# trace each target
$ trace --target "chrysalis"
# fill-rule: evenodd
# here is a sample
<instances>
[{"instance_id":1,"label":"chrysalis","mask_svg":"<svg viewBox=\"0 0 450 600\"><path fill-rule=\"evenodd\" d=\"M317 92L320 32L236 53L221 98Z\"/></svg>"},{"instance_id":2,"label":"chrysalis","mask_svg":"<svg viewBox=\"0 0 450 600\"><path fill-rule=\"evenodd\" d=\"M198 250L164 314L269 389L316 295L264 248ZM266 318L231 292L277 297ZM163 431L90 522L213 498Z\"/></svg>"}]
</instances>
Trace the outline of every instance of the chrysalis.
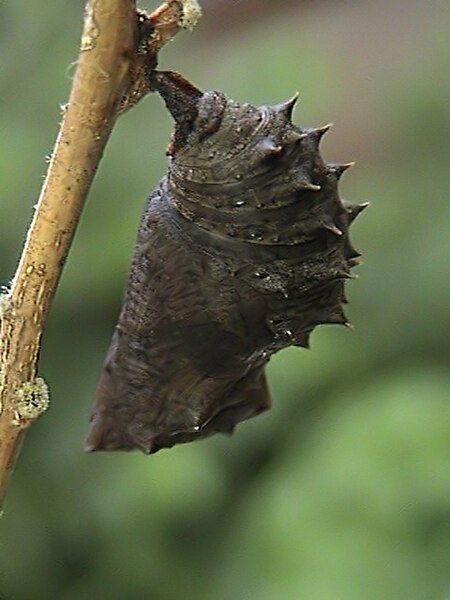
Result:
<instances>
[{"instance_id":1,"label":"chrysalis","mask_svg":"<svg viewBox=\"0 0 450 600\"><path fill-rule=\"evenodd\" d=\"M154 72L152 85L162 96L177 125L169 150L170 162L167 175L151 195L142 218L123 305L99 381L86 450L140 449L149 454L181 442L201 439L217 432L232 433L236 424L269 408L270 404L264 369L272 354L290 345L307 347L311 331L320 323L348 324L341 305L345 302L344 284L359 256L349 241L348 227L366 205L355 205L339 199L337 182L349 165L324 164L319 152L319 142L329 128L310 129L294 126L291 119L296 98L273 106L256 107L231 101L219 92L202 93L175 73Z\"/></svg>"}]
</instances>

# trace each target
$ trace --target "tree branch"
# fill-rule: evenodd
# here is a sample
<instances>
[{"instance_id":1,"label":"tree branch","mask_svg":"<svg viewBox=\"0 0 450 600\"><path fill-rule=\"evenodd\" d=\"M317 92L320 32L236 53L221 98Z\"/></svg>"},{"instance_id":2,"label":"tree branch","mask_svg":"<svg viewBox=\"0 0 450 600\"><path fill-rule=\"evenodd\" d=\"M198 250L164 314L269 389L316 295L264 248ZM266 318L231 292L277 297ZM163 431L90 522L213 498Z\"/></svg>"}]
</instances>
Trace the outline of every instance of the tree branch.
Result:
<instances>
[{"instance_id":1,"label":"tree branch","mask_svg":"<svg viewBox=\"0 0 450 600\"><path fill-rule=\"evenodd\" d=\"M155 66L157 51L182 28L190 27L199 16L200 11L196 0L167 0L153 14L136 13L135 0L89 0L86 9L81 46L69 101L64 113L54 150L17 270L11 285L0 297L0 504L3 500L26 429L48 407L49 395L44 380L36 376L41 337L45 321L86 197L118 113L133 105L149 91L148 74Z\"/></svg>"}]
</instances>

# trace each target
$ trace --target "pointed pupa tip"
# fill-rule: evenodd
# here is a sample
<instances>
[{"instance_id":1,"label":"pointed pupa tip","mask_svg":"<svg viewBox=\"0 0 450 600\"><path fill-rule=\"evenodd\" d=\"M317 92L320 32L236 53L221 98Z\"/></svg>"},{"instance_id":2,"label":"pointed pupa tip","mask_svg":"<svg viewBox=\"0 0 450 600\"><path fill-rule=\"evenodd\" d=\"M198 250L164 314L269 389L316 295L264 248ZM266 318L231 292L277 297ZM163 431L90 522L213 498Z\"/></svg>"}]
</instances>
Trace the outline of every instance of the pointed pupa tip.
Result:
<instances>
[{"instance_id":1,"label":"pointed pupa tip","mask_svg":"<svg viewBox=\"0 0 450 600\"><path fill-rule=\"evenodd\" d=\"M348 162L350 163L340 164L329 164L328 167L329 172L330 172L335 174L338 180L339 180L344 173L351 168L355 166L356 162Z\"/></svg>"},{"instance_id":2,"label":"pointed pupa tip","mask_svg":"<svg viewBox=\"0 0 450 600\"><path fill-rule=\"evenodd\" d=\"M296 190L316 192L321 191L322 187L320 185L314 184L307 174L303 173L297 173L293 183Z\"/></svg>"},{"instance_id":3,"label":"pointed pupa tip","mask_svg":"<svg viewBox=\"0 0 450 600\"><path fill-rule=\"evenodd\" d=\"M370 203L368 202L363 203L359 204L354 204L350 202L344 200L343 205L345 209L346 209L350 219L350 221L354 221L358 216L361 212L363 212L366 208L370 206Z\"/></svg>"},{"instance_id":4,"label":"pointed pupa tip","mask_svg":"<svg viewBox=\"0 0 450 600\"><path fill-rule=\"evenodd\" d=\"M292 119L294 108L299 98L299 93L297 92L292 98L286 101L277 104L272 106L273 111L277 113L277 114L281 114L285 116L286 120L290 122Z\"/></svg>"},{"instance_id":5,"label":"pointed pupa tip","mask_svg":"<svg viewBox=\"0 0 450 600\"><path fill-rule=\"evenodd\" d=\"M308 333L302 333L297 336L295 345L302 348L309 350L311 346L310 345L310 340L311 332L306 332Z\"/></svg>"},{"instance_id":6,"label":"pointed pupa tip","mask_svg":"<svg viewBox=\"0 0 450 600\"><path fill-rule=\"evenodd\" d=\"M338 324L344 325L346 327L348 326L349 320L344 311L341 306L340 309L336 316L337 318Z\"/></svg>"},{"instance_id":7,"label":"pointed pupa tip","mask_svg":"<svg viewBox=\"0 0 450 600\"><path fill-rule=\"evenodd\" d=\"M324 226L325 229L330 232L339 237L343 235L343 234L342 230L338 228L335 224L329 223L325 223Z\"/></svg>"},{"instance_id":8,"label":"pointed pupa tip","mask_svg":"<svg viewBox=\"0 0 450 600\"><path fill-rule=\"evenodd\" d=\"M346 248L345 249L345 257L349 260L360 258L362 255L349 243L348 243Z\"/></svg>"},{"instance_id":9,"label":"pointed pupa tip","mask_svg":"<svg viewBox=\"0 0 450 600\"><path fill-rule=\"evenodd\" d=\"M136 439L133 439L133 445L140 450L143 454L148 455L152 454L156 451L155 440L154 436L149 439L148 437Z\"/></svg>"},{"instance_id":10,"label":"pointed pupa tip","mask_svg":"<svg viewBox=\"0 0 450 600\"><path fill-rule=\"evenodd\" d=\"M316 192L321 191L322 187L319 185L318 185L311 183L305 183L302 188L310 191L314 191Z\"/></svg>"},{"instance_id":11,"label":"pointed pupa tip","mask_svg":"<svg viewBox=\"0 0 450 600\"><path fill-rule=\"evenodd\" d=\"M291 113L292 112L296 105L298 101L300 96L299 92L296 92L290 99L285 102L286 107L291 109Z\"/></svg>"},{"instance_id":12,"label":"pointed pupa tip","mask_svg":"<svg viewBox=\"0 0 450 600\"><path fill-rule=\"evenodd\" d=\"M337 325L341 325L345 326L348 322L348 320L345 314L341 311L338 312L333 314L331 314L326 318L327 319L321 322L324 324Z\"/></svg>"},{"instance_id":13,"label":"pointed pupa tip","mask_svg":"<svg viewBox=\"0 0 450 600\"><path fill-rule=\"evenodd\" d=\"M289 131L289 133L285 136L284 141L286 145L294 146L296 145L300 145L301 142L308 137L308 133L302 133L298 131Z\"/></svg>"},{"instance_id":14,"label":"pointed pupa tip","mask_svg":"<svg viewBox=\"0 0 450 600\"><path fill-rule=\"evenodd\" d=\"M311 344L310 337L308 336L301 340L301 344L304 349L309 350L311 349Z\"/></svg>"},{"instance_id":15,"label":"pointed pupa tip","mask_svg":"<svg viewBox=\"0 0 450 600\"><path fill-rule=\"evenodd\" d=\"M92 453L98 450L98 447L95 445L90 443L86 443L84 446L84 452L88 453Z\"/></svg>"},{"instance_id":16,"label":"pointed pupa tip","mask_svg":"<svg viewBox=\"0 0 450 600\"><path fill-rule=\"evenodd\" d=\"M343 270L341 270L337 272L338 277L341 279L347 280L352 279L354 278L352 274L350 272Z\"/></svg>"},{"instance_id":17,"label":"pointed pupa tip","mask_svg":"<svg viewBox=\"0 0 450 600\"><path fill-rule=\"evenodd\" d=\"M322 127L316 128L310 131L310 135L318 141L316 142L320 142L320 141L325 134L333 127L333 123L329 123Z\"/></svg>"},{"instance_id":18,"label":"pointed pupa tip","mask_svg":"<svg viewBox=\"0 0 450 600\"><path fill-rule=\"evenodd\" d=\"M361 265L362 263L363 265L363 261L361 257L355 257L347 260L347 262L350 268L353 268ZM358 276L355 275L353 278L356 279Z\"/></svg>"},{"instance_id":19,"label":"pointed pupa tip","mask_svg":"<svg viewBox=\"0 0 450 600\"><path fill-rule=\"evenodd\" d=\"M257 150L259 150L264 157L275 157L280 156L283 152L283 146L277 144L270 138L265 138L259 142L257 146Z\"/></svg>"},{"instance_id":20,"label":"pointed pupa tip","mask_svg":"<svg viewBox=\"0 0 450 600\"><path fill-rule=\"evenodd\" d=\"M84 451L87 453L92 453L101 450L103 447L103 429L99 423L95 418L92 422L92 424L84 445Z\"/></svg>"}]
</instances>

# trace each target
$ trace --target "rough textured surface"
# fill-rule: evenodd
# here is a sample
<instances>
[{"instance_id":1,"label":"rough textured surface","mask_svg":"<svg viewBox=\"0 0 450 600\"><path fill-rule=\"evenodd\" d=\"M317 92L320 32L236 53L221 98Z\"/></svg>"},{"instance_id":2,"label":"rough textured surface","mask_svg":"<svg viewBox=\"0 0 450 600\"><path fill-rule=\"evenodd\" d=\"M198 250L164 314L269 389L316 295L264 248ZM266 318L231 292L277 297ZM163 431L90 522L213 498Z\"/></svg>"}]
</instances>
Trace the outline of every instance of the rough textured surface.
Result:
<instances>
[{"instance_id":1,"label":"rough textured surface","mask_svg":"<svg viewBox=\"0 0 450 600\"><path fill-rule=\"evenodd\" d=\"M28 420L35 419L49 408L50 400L49 389L43 378L38 377L33 380L26 382L18 389L17 394L19 399L15 413L14 424L18 426L25 426Z\"/></svg>"},{"instance_id":2,"label":"rough textured surface","mask_svg":"<svg viewBox=\"0 0 450 600\"><path fill-rule=\"evenodd\" d=\"M349 165L326 165L319 154L319 142L329 127L317 129L294 127L291 118L296 98L278 105L257 108L228 100L219 92L202 93L174 73L156 73L153 85L162 95L177 124L168 153L171 157L168 174L150 197L141 224L123 306L98 386L91 430L86 446L87 450L139 448L147 453L221 432L231 433L237 423L257 414L271 406L263 368L272 354L290 345L307 347L311 331L320 323L348 324L342 309L345 282L359 256L349 241L348 228L363 207L339 200L338 180Z\"/></svg>"}]
</instances>

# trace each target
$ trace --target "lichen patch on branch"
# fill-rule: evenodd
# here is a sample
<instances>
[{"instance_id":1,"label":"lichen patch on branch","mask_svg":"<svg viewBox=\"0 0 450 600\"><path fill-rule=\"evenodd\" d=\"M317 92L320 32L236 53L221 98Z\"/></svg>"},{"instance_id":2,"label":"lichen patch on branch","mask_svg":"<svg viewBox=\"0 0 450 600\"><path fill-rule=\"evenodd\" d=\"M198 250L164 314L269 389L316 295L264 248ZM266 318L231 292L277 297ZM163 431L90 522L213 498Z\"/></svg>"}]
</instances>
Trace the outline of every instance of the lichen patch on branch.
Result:
<instances>
[{"instance_id":1,"label":"lichen patch on branch","mask_svg":"<svg viewBox=\"0 0 450 600\"><path fill-rule=\"evenodd\" d=\"M18 426L26 425L26 422L34 420L49 408L49 390L47 385L43 378L38 377L33 380L25 382L17 391L18 401L14 413L14 424Z\"/></svg>"},{"instance_id":2,"label":"lichen patch on branch","mask_svg":"<svg viewBox=\"0 0 450 600\"><path fill-rule=\"evenodd\" d=\"M202 14L202 10L197 0L182 0L183 10L183 15L180 21L180 25L182 28L192 30L195 26L200 18Z\"/></svg>"}]
</instances>

